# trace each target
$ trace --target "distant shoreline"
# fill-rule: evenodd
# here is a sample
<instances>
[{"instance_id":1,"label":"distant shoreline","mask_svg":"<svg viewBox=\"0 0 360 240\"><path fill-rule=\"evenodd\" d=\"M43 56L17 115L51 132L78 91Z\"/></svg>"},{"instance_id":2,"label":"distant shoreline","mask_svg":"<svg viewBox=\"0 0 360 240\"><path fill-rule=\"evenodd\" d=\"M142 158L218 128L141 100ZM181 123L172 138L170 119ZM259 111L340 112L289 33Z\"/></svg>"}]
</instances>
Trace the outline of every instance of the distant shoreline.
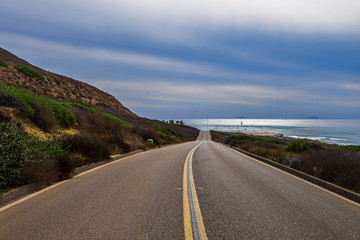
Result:
<instances>
[{"instance_id":1,"label":"distant shoreline","mask_svg":"<svg viewBox=\"0 0 360 240\"><path fill-rule=\"evenodd\" d=\"M201 130L212 130L226 132L241 132L249 134L258 135L280 137L291 139L305 139L322 142L330 144L343 145L360 145L360 135L358 134L360 131L360 119L184 119L185 124L195 127Z\"/></svg>"}]
</instances>

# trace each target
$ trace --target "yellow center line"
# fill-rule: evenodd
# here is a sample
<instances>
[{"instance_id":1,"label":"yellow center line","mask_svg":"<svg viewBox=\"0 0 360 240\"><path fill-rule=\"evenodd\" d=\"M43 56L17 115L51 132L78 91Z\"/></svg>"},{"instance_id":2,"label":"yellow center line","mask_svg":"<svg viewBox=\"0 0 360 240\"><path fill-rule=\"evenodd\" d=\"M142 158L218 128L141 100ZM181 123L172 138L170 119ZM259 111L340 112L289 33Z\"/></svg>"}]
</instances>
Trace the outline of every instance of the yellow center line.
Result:
<instances>
[{"instance_id":1,"label":"yellow center line","mask_svg":"<svg viewBox=\"0 0 360 240\"><path fill-rule=\"evenodd\" d=\"M184 225L185 239L188 240L199 239L206 240L207 238L203 221L198 200L193 176L192 167L192 163L193 155L196 150L203 142L201 142L191 150L187 156L186 160L184 164L183 177L183 209Z\"/></svg>"}]
</instances>

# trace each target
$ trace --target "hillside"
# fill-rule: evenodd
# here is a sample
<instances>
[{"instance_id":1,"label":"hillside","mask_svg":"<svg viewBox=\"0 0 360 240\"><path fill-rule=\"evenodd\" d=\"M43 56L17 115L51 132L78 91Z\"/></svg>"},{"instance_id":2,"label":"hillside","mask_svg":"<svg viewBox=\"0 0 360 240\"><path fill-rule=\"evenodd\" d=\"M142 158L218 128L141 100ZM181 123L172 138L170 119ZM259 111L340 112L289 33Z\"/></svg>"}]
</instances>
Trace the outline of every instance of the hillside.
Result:
<instances>
[{"instance_id":1,"label":"hillside","mask_svg":"<svg viewBox=\"0 0 360 240\"><path fill-rule=\"evenodd\" d=\"M88 84L38 68L15 56L4 49L0 49L0 194L11 189L28 183L41 182L51 182L70 177L74 168L108 159L113 155L169 144L189 141L197 139L199 130L189 126L141 118L130 111L112 96Z\"/></svg>"},{"instance_id":2,"label":"hillside","mask_svg":"<svg viewBox=\"0 0 360 240\"><path fill-rule=\"evenodd\" d=\"M0 67L0 81L9 85L12 86L25 88L34 93L41 96L46 96L50 98L68 100L78 100L111 114L121 119L134 124L135 126L143 128L158 128L165 127L178 132L183 136L183 140L194 140L197 136L198 130L193 128L185 127L180 128L176 125L166 125L162 122L150 120L145 118L139 117L124 106L115 98L109 94L95 87L80 81L64 76L44 70L31 64L0 47L0 62L5 63L9 67ZM30 77L21 72L17 68L20 66L28 66L34 69L44 76L44 79L34 77Z\"/></svg>"},{"instance_id":3,"label":"hillside","mask_svg":"<svg viewBox=\"0 0 360 240\"><path fill-rule=\"evenodd\" d=\"M32 65L25 60L21 59L4 49L0 47L0 61L3 61L10 66L7 68L0 68L0 82L3 82L13 86L25 88L36 94L46 96L57 99L66 99L79 100L106 111L113 112L122 115L128 115L132 117L138 117L112 96L90 85L74 79L47 71ZM45 79L34 78L27 76L15 68L20 66L28 66L36 70L43 75Z\"/></svg>"}]
</instances>

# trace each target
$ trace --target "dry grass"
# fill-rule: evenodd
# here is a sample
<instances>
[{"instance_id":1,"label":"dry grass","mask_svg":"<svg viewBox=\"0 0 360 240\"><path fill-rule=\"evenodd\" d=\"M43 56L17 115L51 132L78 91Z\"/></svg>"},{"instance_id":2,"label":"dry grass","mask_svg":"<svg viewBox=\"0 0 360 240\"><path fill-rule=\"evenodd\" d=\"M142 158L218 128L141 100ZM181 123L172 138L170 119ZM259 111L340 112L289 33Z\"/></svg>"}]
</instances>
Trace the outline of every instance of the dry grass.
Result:
<instances>
[{"instance_id":1,"label":"dry grass","mask_svg":"<svg viewBox=\"0 0 360 240\"><path fill-rule=\"evenodd\" d=\"M284 144L279 144L274 141L269 141L265 139L257 137L248 137L237 134L231 134L211 131L213 140L227 143L247 151L285 165L330 182L351 190L360 193L360 152L353 147L349 150L345 149L340 149L336 146L318 142L302 140L302 141L295 141L283 140Z\"/></svg>"},{"instance_id":2,"label":"dry grass","mask_svg":"<svg viewBox=\"0 0 360 240\"><path fill-rule=\"evenodd\" d=\"M302 155L298 164L298 168L303 171L307 173L318 177L324 180L334 183L338 185L352 190L360 193L360 152L349 151L345 150L311 150Z\"/></svg>"}]
</instances>

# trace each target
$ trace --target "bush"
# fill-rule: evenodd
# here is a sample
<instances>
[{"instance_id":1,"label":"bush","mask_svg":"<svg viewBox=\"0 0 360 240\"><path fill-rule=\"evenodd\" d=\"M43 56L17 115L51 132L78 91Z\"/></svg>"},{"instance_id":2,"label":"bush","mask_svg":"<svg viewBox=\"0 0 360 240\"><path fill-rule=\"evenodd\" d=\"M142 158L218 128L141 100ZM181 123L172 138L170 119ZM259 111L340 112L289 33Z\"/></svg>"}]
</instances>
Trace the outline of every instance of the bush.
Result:
<instances>
[{"instance_id":1,"label":"bush","mask_svg":"<svg viewBox=\"0 0 360 240\"><path fill-rule=\"evenodd\" d=\"M68 150L65 149L60 141L45 141L45 142L33 140L30 145L31 151L31 160L25 165L24 170L24 179L26 183L41 182L51 182L69 177L72 171L73 167L66 163L71 162L68 154ZM63 167L67 164L70 166Z\"/></svg>"},{"instance_id":2,"label":"bush","mask_svg":"<svg viewBox=\"0 0 360 240\"><path fill-rule=\"evenodd\" d=\"M360 145L342 145L344 146L339 146L339 149L341 149L353 151L360 151Z\"/></svg>"},{"instance_id":3,"label":"bush","mask_svg":"<svg viewBox=\"0 0 360 240\"><path fill-rule=\"evenodd\" d=\"M235 146L233 145L240 143L253 142L256 140L253 137L245 134L235 134L228 136L225 140L225 144L230 144L228 145Z\"/></svg>"},{"instance_id":4,"label":"bush","mask_svg":"<svg viewBox=\"0 0 360 240\"><path fill-rule=\"evenodd\" d=\"M253 153L257 155L271 160L279 163L287 165L289 161L288 160L286 152L283 151L283 147L284 146L271 143L261 143L263 144L258 143L254 143L248 142L249 143L244 143L240 145L240 148L246 151Z\"/></svg>"},{"instance_id":5,"label":"bush","mask_svg":"<svg viewBox=\"0 0 360 240\"><path fill-rule=\"evenodd\" d=\"M36 123L42 130L49 133L53 133L56 129L57 122L55 118L51 112L45 108L41 106L35 106L35 111L33 115L31 117L32 121Z\"/></svg>"},{"instance_id":6,"label":"bush","mask_svg":"<svg viewBox=\"0 0 360 240\"><path fill-rule=\"evenodd\" d=\"M9 67L9 65L2 61L0 61L0 66L7 68Z\"/></svg>"},{"instance_id":7,"label":"bush","mask_svg":"<svg viewBox=\"0 0 360 240\"><path fill-rule=\"evenodd\" d=\"M63 142L64 146L65 146L73 153L77 153L82 155L86 157L88 162L93 162L100 161L106 159L110 159L110 155L111 153L109 148L106 143L101 136L96 134L84 131L81 131L79 135L69 136L64 137Z\"/></svg>"},{"instance_id":8,"label":"bush","mask_svg":"<svg viewBox=\"0 0 360 240\"><path fill-rule=\"evenodd\" d=\"M246 134L240 133L237 134L232 134L229 136L225 138L224 142L232 146L238 145L251 142L262 144L279 144L283 145L285 143L273 137L265 136L254 136ZM215 133L214 135L216 136L216 132L213 133Z\"/></svg>"},{"instance_id":9,"label":"bush","mask_svg":"<svg viewBox=\"0 0 360 240\"><path fill-rule=\"evenodd\" d=\"M155 129L157 134L162 138L171 142L179 141L183 139L183 136L178 132L172 129L163 127L156 127ZM150 138L152 137L147 137Z\"/></svg>"},{"instance_id":10,"label":"bush","mask_svg":"<svg viewBox=\"0 0 360 240\"><path fill-rule=\"evenodd\" d=\"M302 140L297 140L293 141L286 146L285 149L286 150L290 152L299 153L304 152L308 150L313 148L313 144L312 144L309 142Z\"/></svg>"},{"instance_id":11,"label":"bush","mask_svg":"<svg viewBox=\"0 0 360 240\"><path fill-rule=\"evenodd\" d=\"M44 142L31 139L14 123L0 123L0 192L28 183L39 182L50 182L69 177L73 168L67 150L63 148L61 142L57 141L50 141Z\"/></svg>"},{"instance_id":12,"label":"bush","mask_svg":"<svg viewBox=\"0 0 360 240\"><path fill-rule=\"evenodd\" d=\"M22 175L22 171L26 163L28 163L31 159L31 151L29 147L30 143L30 139L13 123L1 123L0 126L0 193L5 190L10 188L20 186L23 182Z\"/></svg>"},{"instance_id":13,"label":"bush","mask_svg":"<svg viewBox=\"0 0 360 240\"><path fill-rule=\"evenodd\" d=\"M302 155L300 159L300 165L299 167L302 171L338 185L355 191L360 192L360 152L355 152L343 150L311 150Z\"/></svg>"},{"instance_id":14,"label":"bush","mask_svg":"<svg viewBox=\"0 0 360 240\"><path fill-rule=\"evenodd\" d=\"M102 117L99 113L91 112L83 109L72 109L73 112L77 118L78 122L79 129L81 133L89 133L97 138L101 138L101 142L106 145L111 154L115 154L129 152L135 144L132 140L133 133L135 128L131 129L116 121Z\"/></svg>"},{"instance_id":15,"label":"bush","mask_svg":"<svg viewBox=\"0 0 360 240\"><path fill-rule=\"evenodd\" d=\"M46 121L50 123L50 118L55 118L60 125L66 127L73 126L76 122L76 118L67 107L62 104L61 100L56 100L41 96L38 96L23 88L18 88L10 86L4 83L0 83L0 105L18 108L20 110L35 121L40 127L43 126ZM51 116L45 116L45 111Z\"/></svg>"},{"instance_id":16,"label":"bush","mask_svg":"<svg viewBox=\"0 0 360 240\"><path fill-rule=\"evenodd\" d=\"M14 107L29 115L33 114L34 110L31 104L34 98L33 94L27 90L23 88L18 88L10 86L4 83L0 83L0 105L11 107Z\"/></svg>"},{"instance_id":17,"label":"bush","mask_svg":"<svg viewBox=\"0 0 360 240\"><path fill-rule=\"evenodd\" d=\"M96 113L100 115L104 118L109 119L115 121L119 123L125 127L129 128L133 128L135 126L134 125L116 117L113 115L100 110L91 106L90 105L80 101L76 100L64 100L60 102L62 103L62 104L70 108L76 108L87 111L91 113Z\"/></svg>"},{"instance_id":18,"label":"bush","mask_svg":"<svg viewBox=\"0 0 360 240\"><path fill-rule=\"evenodd\" d=\"M51 112L55 117L57 121L60 125L64 127L68 127L72 126L76 123L76 119L74 115L67 107L62 104L63 100L56 100L41 96L39 96L36 100L35 104L41 105L42 106L51 111Z\"/></svg>"},{"instance_id":19,"label":"bush","mask_svg":"<svg viewBox=\"0 0 360 240\"><path fill-rule=\"evenodd\" d=\"M17 68L17 69L26 75L30 77L34 77L37 78L45 80L44 76L39 73L39 72L32 68L27 66L21 66Z\"/></svg>"}]
</instances>

